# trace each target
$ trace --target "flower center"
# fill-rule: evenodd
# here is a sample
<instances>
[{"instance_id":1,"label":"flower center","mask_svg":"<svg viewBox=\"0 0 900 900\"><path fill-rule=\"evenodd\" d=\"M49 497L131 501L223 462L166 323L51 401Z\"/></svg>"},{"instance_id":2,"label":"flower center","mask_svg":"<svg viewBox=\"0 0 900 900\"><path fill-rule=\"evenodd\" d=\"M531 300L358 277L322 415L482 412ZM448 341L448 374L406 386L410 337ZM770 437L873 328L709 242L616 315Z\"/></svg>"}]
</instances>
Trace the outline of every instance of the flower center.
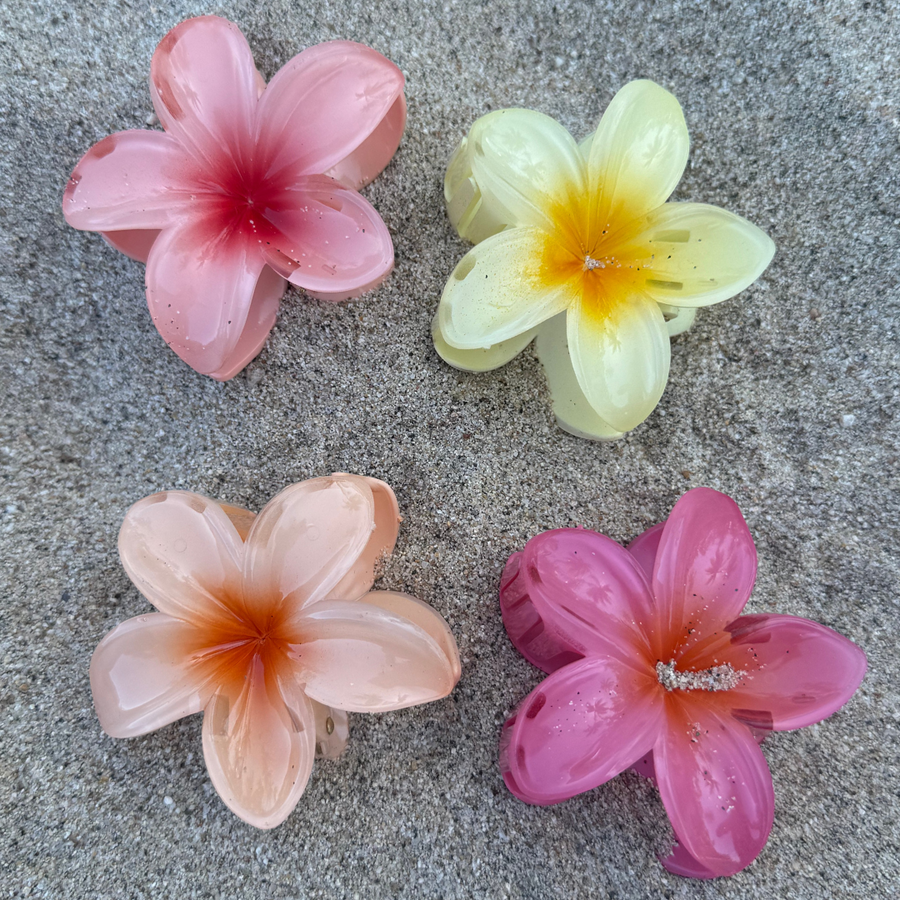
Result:
<instances>
[{"instance_id":1,"label":"flower center","mask_svg":"<svg viewBox=\"0 0 900 900\"><path fill-rule=\"evenodd\" d=\"M732 689L738 686L742 679L743 671L734 669L730 664L724 664L697 671L679 671L676 667L676 663L674 659L666 663L659 661L656 665L656 671L659 682L667 691L680 690L690 690L723 691Z\"/></svg>"}]
</instances>

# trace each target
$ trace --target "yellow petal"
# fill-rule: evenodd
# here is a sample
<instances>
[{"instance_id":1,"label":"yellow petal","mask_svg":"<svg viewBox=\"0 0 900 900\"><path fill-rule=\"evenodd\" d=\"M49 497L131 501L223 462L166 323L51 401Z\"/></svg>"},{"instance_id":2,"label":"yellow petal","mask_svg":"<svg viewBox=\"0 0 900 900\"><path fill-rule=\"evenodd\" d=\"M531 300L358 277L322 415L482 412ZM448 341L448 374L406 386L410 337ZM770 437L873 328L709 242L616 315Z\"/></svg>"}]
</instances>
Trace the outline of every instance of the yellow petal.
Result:
<instances>
[{"instance_id":1,"label":"yellow petal","mask_svg":"<svg viewBox=\"0 0 900 900\"><path fill-rule=\"evenodd\" d=\"M437 313L437 328L445 343L459 349L485 349L519 336L566 308L575 298L568 270L580 271L578 262L565 254L554 240L533 226L507 229L475 246L458 264L445 287Z\"/></svg>"},{"instance_id":2,"label":"yellow petal","mask_svg":"<svg viewBox=\"0 0 900 900\"><path fill-rule=\"evenodd\" d=\"M670 339L688 331L692 326L696 317L697 309L672 306L664 303L659 303L660 310L663 314Z\"/></svg>"},{"instance_id":3,"label":"yellow petal","mask_svg":"<svg viewBox=\"0 0 900 900\"><path fill-rule=\"evenodd\" d=\"M477 373L489 371L503 366L521 352L534 339L538 328L533 328L517 336L486 348L470 349L461 349L453 347L444 340L439 324L439 317L435 315L432 325L432 335L436 351L445 362L458 370Z\"/></svg>"},{"instance_id":4,"label":"yellow petal","mask_svg":"<svg viewBox=\"0 0 900 900\"><path fill-rule=\"evenodd\" d=\"M536 350L545 372L552 399L553 411L561 428L578 437L596 440L614 440L622 437L623 433L613 428L598 415L586 398L578 382L569 354L566 323L567 314L559 314L541 326L538 332Z\"/></svg>"},{"instance_id":5,"label":"yellow petal","mask_svg":"<svg viewBox=\"0 0 900 900\"><path fill-rule=\"evenodd\" d=\"M618 222L634 219L663 204L680 180L688 158L689 138L682 110L674 96L651 81L642 80L629 83L616 94L603 116L590 144L589 177L594 199L592 226L597 229L606 229Z\"/></svg>"},{"instance_id":6,"label":"yellow petal","mask_svg":"<svg viewBox=\"0 0 900 900\"><path fill-rule=\"evenodd\" d=\"M775 245L763 231L743 218L714 206L690 203L669 203L655 210L632 227L641 232L610 251L635 286L661 303L684 307L707 306L728 299L747 287L764 271L773 257Z\"/></svg>"},{"instance_id":7,"label":"yellow petal","mask_svg":"<svg viewBox=\"0 0 900 900\"><path fill-rule=\"evenodd\" d=\"M637 426L653 411L661 396L667 380L670 358L670 342L662 312L652 299L614 283L608 286L606 296L599 287L596 296L589 294L567 312L567 334L571 360L579 384L594 412L614 429L625 432Z\"/></svg>"}]
</instances>

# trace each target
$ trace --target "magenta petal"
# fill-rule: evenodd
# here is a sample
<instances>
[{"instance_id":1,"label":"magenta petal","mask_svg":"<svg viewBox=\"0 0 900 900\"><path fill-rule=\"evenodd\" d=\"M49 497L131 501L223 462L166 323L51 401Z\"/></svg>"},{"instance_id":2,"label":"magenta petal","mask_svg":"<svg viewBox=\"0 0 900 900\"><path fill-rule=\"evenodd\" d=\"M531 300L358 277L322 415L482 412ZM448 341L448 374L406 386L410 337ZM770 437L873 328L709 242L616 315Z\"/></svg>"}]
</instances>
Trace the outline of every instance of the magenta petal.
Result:
<instances>
[{"instance_id":1,"label":"magenta petal","mask_svg":"<svg viewBox=\"0 0 900 900\"><path fill-rule=\"evenodd\" d=\"M699 879L710 879L718 877L716 873L695 860L681 844L677 843L667 857L661 859L662 864L669 872L683 877Z\"/></svg>"},{"instance_id":2,"label":"magenta petal","mask_svg":"<svg viewBox=\"0 0 900 900\"><path fill-rule=\"evenodd\" d=\"M323 299L345 299L363 292L382 282L392 270L394 258L391 237L379 214L361 195L324 176L306 176L299 180L297 188L280 194L277 207L266 208L266 219L277 231L263 247L267 261L294 284Z\"/></svg>"},{"instance_id":3,"label":"magenta petal","mask_svg":"<svg viewBox=\"0 0 900 900\"><path fill-rule=\"evenodd\" d=\"M236 358L247 356L241 338L250 316L254 297L264 263L258 249L239 234L218 231L216 221L203 221L171 227L160 234L151 249L146 271L147 301L154 323L167 344L194 369L204 374L226 373L233 370ZM274 321L270 295L263 318L263 326ZM249 344L255 344L259 335L258 326Z\"/></svg>"},{"instance_id":4,"label":"magenta petal","mask_svg":"<svg viewBox=\"0 0 900 900\"><path fill-rule=\"evenodd\" d=\"M653 571L659 545L665 525L665 520L646 530L631 541L626 548L636 560L644 573L648 583L652 583Z\"/></svg>"},{"instance_id":5,"label":"magenta petal","mask_svg":"<svg viewBox=\"0 0 900 900\"><path fill-rule=\"evenodd\" d=\"M188 715L201 711L211 691L191 668L187 651L197 630L191 625L160 612L128 619L109 632L96 648L90 664L90 678L95 707L103 729L111 736L121 738L145 734Z\"/></svg>"},{"instance_id":6,"label":"magenta petal","mask_svg":"<svg viewBox=\"0 0 900 900\"><path fill-rule=\"evenodd\" d=\"M317 45L298 54L276 73L259 102L259 147L270 161L269 175L284 177L323 173L334 167L343 175L364 183L375 177L388 162L398 146L405 122L405 106L402 102L404 79L398 67L370 47L347 41L335 41Z\"/></svg>"},{"instance_id":7,"label":"magenta petal","mask_svg":"<svg viewBox=\"0 0 900 900\"><path fill-rule=\"evenodd\" d=\"M747 602L756 577L757 557L752 537L736 503L728 496L707 488L695 488L683 495L675 505L665 524L659 544L652 583L654 595L668 621L671 634L690 628L698 641L697 625L714 630L737 616Z\"/></svg>"},{"instance_id":8,"label":"magenta petal","mask_svg":"<svg viewBox=\"0 0 900 900\"><path fill-rule=\"evenodd\" d=\"M501 769L508 788L525 802L544 805L558 802L600 785L621 772L650 750L657 738L663 706L658 685L648 673L642 673L616 660L593 658L578 661L559 669L542 682L520 705L514 717L506 723L501 741Z\"/></svg>"},{"instance_id":9,"label":"magenta petal","mask_svg":"<svg viewBox=\"0 0 900 900\"><path fill-rule=\"evenodd\" d=\"M511 586L507 585L501 604L506 622L514 602L532 604L539 619L527 633L520 633L521 625L515 625L517 646L531 646L537 659L543 653L537 649L541 629L546 629L553 643L584 655L613 655L636 667L646 668L653 653L648 636L654 634L655 617L648 585L635 559L620 545L605 536L582 529L558 529L540 534L530 540L524 548L519 575L522 581L513 594L506 595Z\"/></svg>"},{"instance_id":10,"label":"magenta petal","mask_svg":"<svg viewBox=\"0 0 900 900\"><path fill-rule=\"evenodd\" d=\"M179 141L197 160L214 169L225 163L249 165L253 159L253 143L258 92L258 76L249 45L238 27L225 19L213 16L204 16L186 20L171 30L158 45L151 62L150 87L154 107L165 130Z\"/></svg>"},{"instance_id":11,"label":"magenta petal","mask_svg":"<svg viewBox=\"0 0 900 900\"><path fill-rule=\"evenodd\" d=\"M114 231L130 229L160 229L172 221L174 216L190 204L192 191L196 190L197 166L174 139L158 132L136 130L113 134L94 145L77 164L69 180L63 199L63 213L68 224L79 229L99 231Z\"/></svg>"},{"instance_id":12,"label":"magenta petal","mask_svg":"<svg viewBox=\"0 0 900 900\"><path fill-rule=\"evenodd\" d=\"M852 696L863 680L867 666L864 652L849 640L826 626L801 618L778 615L741 616L726 627L731 636L731 645L727 650L727 661L746 674L742 684L727 695L735 717L749 725L777 730L795 729L821 721L842 707Z\"/></svg>"},{"instance_id":13,"label":"magenta petal","mask_svg":"<svg viewBox=\"0 0 900 900\"><path fill-rule=\"evenodd\" d=\"M771 830L774 813L774 792L770 772L759 746L747 728L694 701L677 701L667 696L667 725L653 751L655 773L661 796L673 827L686 853L715 876L732 875L749 865L761 851Z\"/></svg>"}]
</instances>

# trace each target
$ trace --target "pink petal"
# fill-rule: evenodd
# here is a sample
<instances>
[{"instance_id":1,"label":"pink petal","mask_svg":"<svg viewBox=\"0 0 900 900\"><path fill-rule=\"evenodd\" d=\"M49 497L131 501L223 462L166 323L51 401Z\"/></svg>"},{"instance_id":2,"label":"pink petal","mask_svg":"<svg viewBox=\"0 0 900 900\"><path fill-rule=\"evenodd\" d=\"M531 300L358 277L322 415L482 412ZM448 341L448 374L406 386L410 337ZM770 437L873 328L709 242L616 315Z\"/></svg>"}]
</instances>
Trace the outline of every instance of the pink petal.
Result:
<instances>
[{"instance_id":1,"label":"pink petal","mask_svg":"<svg viewBox=\"0 0 900 900\"><path fill-rule=\"evenodd\" d=\"M774 813L774 792L770 773L759 746L746 727L722 716L713 708L693 699L687 700L670 695L666 697L667 725L653 751L655 771L662 799L673 827L685 852L703 868L718 876L734 874L749 865L761 851L771 830Z\"/></svg>"},{"instance_id":2,"label":"pink petal","mask_svg":"<svg viewBox=\"0 0 900 900\"><path fill-rule=\"evenodd\" d=\"M247 41L236 25L220 17L204 16L183 21L166 35L155 50L151 63L150 85L153 104L163 128L214 175L221 173L223 167L248 166L253 159L258 86L258 75Z\"/></svg>"},{"instance_id":3,"label":"pink petal","mask_svg":"<svg viewBox=\"0 0 900 900\"><path fill-rule=\"evenodd\" d=\"M113 134L94 145L77 164L69 180L63 199L63 212L68 224L79 229L98 231L116 231L130 229L159 229L170 223L190 205L192 191L197 191L198 167L173 138L158 132L134 130Z\"/></svg>"},{"instance_id":4,"label":"pink petal","mask_svg":"<svg viewBox=\"0 0 900 900\"><path fill-rule=\"evenodd\" d=\"M103 729L111 736L121 738L145 734L186 716L202 710L210 695L210 690L189 666L189 651L196 628L184 622L159 613L132 618L120 624L105 636L94 652L90 667L90 678L95 707Z\"/></svg>"},{"instance_id":5,"label":"pink petal","mask_svg":"<svg viewBox=\"0 0 900 900\"><path fill-rule=\"evenodd\" d=\"M351 600L361 598L372 588L376 575L376 571L391 553L395 545L401 518L395 494L385 482L373 478L354 476L341 476L348 478L359 478L367 484L372 493L374 504L374 526L366 546L345 576L329 593L329 599Z\"/></svg>"},{"instance_id":6,"label":"pink petal","mask_svg":"<svg viewBox=\"0 0 900 900\"><path fill-rule=\"evenodd\" d=\"M648 583L652 583L654 565L665 522L665 520L651 527L635 538L628 544L626 549L636 560L644 573Z\"/></svg>"},{"instance_id":7,"label":"pink petal","mask_svg":"<svg viewBox=\"0 0 900 900\"><path fill-rule=\"evenodd\" d=\"M638 565L623 547L605 536L583 529L557 529L539 534L527 543L517 570L505 572L501 588L501 608L507 631L520 652L537 665L551 670L575 655L613 655L638 668L656 660L648 635L654 634L654 613L647 583Z\"/></svg>"},{"instance_id":8,"label":"pink petal","mask_svg":"<svg viewBox=\"0 0 900 900\"><path fill-rule=\"evenodd\" d=\"M160 232L156 230L138 230L110 231L102 232L104 239L114 248L131 258L140 262L146 263L152 246Z\"/></svg>"},{"instance_id":9,"label":"pink petal","mask_svg":"<svg viewBox=\"0 0 900 900\"><path fill-rule=\"evenodd\" d=\"M263 248L266 261L291 282L319 299L332 300L349 299L380 284L392 270L394 258L391 237L379 214L361 195L324 176L308 176L298 180L297 188L282 193L264 214L276 233L267 236Z\"/></svg>"},{"instance_id":10,"label":"pink petal","mask_svg":"<svg viewBox=\"0 0 900 900\"><path fill-rule=\"evenodd\" d=\"M259 249L238 232L218 229L218 223L207 217L202 220L165 229L152 246L146 271L147 301L155 325L166 342L182 359L199 372L221 378L231 377L259 349L273 323L283 282L270 276L259 285L264 265Z\"/></svg>"},{"instance_id":11,"label":"pink petal","mask_svg":"<svg viewBox=\"0 0 900 900\"><path fill-rule=\"evenodd\" d=\"M240 589L242 545L241 539L227 516L215 502L196 494L179 491L169 491L152 495L137 502L127 512L119 533L118 546L122 564L127 574L145 597L161 612L196 624L218 622L230 615L219 598Z\"/></svg>"},{"instance_id":12,"label":"pink petal","mask_svg":"<svg viewBox=\"0 0 900 900\"><path fill-rule=\"evenodd\" d=\"M336 759L342 754L346 747L349 739L349 718L346 711L336 709L310 700L315 718L316 748L316 758Z\"/></svg>"},{"instance_id":13,"label":"pink petal","mask_svg":"<svg viewBox=\"0 0 900 900\"><path fill-rule=\"evenodd\" d=\"M253 522L246 541L243 573L245 602L249 604L271 604L275 609L287 603L296 619L304 605L321 600L349 573L372 537L375 504L372 491L364 478L335 475L308 480L288 487L271 500ZM290 627L290 616L285 624Z\"/></svg>"},{"instance_id":14,"label":"pink petal","mask_svg":"<svg viewBox=\"0 0 900 900\"><path fill-rule=\"evenodd\" d=\"M359 186L375 177L389 161L399 144L405 122L404 79L399 69L379 53L363 45L346 41L334 41L313 46L294 57L273 77L259 104L259 147L269 161L269 177L289 178L311 174L323 174L334 167L339 177L351 179Z\"/></svg>"},{"instance_id":15,"label":"pink petal","mask_svg":"<svg viewBox=\"0 0 900 900\"><path fill-rule=\"evenodd\" d=\"M303 638L293 649L305 689L311 698L329 706L350 711L377 712L404 708L440 699L451 692L458 678L458 660L449 659L443 647L423 628L410 619L370 603L325 600L307 607L297 626Z\"/></svg>"},{"instance_id":16,"label":"pink petal","mask_svg":"<svg viewBox=\"0 0 900 900\"><path fill-rule=\"evenodd\" d=\"M510 790L523 801L544 805L561 801L602 784L625 769L649 751L657 737L663 705L660 691L650 669L644 674L616 659L588 658L566 665L546 678L521 704L514 717L506 723L501 741L501 771Z\"/></svg>"},{"instance_id":17,"label":"pink petal","mask_svg":"<svg viewBox=\"0 0 900 900\"><path fill-rule=\"evenodd\" d=\"M748 725L781 731L799 728L821 721L840 709L852 696L861 683L866 671L866 657L862 650L846 638L823 625L801 618L778 615L741 616L727 626L732 645L716 655L747 674L741 685L726 694L734 716Z\"/></svg>"},{"instance_id":18,"label":"pink petal","mask_svg":"<svg viewBox=\"0 0 900 900\"><path fill-rule=\"evenodd\" d=\"M659 544L652 583L654 595L669 626L671 638L685 645L689 634L691 643L699 642L737 616L747 602L756 577L757 557L752 537L736 503L726 495L707 488L695 488L684 494L676 504L666 522Z\"/></svg>"},{"instance_id":19,"label":"pink petal","mask_svg":"<svg viewBox=\"0 0 900 900\"><path fill-rule=\"evenodd\" d=\"M247 676L221 686L206 708L203 724L203 750L211 781L225 804L239 817L255 827L267 829L279 825L295 807L307 784L314 760L316 739L316 721L311 703L291 678L277 679L273 673L266 672L258 656L251 664Z\"/></svg>"}]
</instances>

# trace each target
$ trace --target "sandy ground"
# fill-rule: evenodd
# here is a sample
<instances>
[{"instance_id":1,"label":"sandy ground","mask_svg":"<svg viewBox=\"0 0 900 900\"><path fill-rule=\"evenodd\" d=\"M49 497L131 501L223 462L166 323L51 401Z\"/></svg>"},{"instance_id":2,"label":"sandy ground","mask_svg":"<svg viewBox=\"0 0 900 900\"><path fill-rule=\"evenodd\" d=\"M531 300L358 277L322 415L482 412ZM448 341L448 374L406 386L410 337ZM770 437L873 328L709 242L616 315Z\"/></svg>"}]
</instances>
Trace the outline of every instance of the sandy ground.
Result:
<instances>
[{"instance_id":1,"label":"sandy ground","mask_svg":"<svg viewBox=\"0 0 900 900\"><path fill-rule=\"evenodd\" d=\"M886 897L899 895L898 864L897 520L898 258L898 20L893 3L873 2L427 2L235 2L223 4L5 0L0 7L0 223L0 376L2 412L0 775L2 896L72 898L605 898ZM497 579L508 554L542 529L579 524L624 541L665 516L683 490L702 483L738 499L758 544L761 572L748 611L791 613L817 619L854 639L869 654L870 672L853 702L827 722L765 743L777 795L774 831L764 852L747 871L723 882L691 883L666 874L653 856L669 836L661 804L647 783L630 774L554 808L528 808L506 791L496 766L499 725L540 676L510 646L497 611ZM317 764L306 794L285 825L263 834L237 820L213 793L203 765L199 715L131 742L106 738L93 711L87 675L92 648L116 622L149 609L117 562L115 535L128 504L160 488L187 488L256 509L290 482L336 470L378 475L395 487L406 521L381 586L416 593L447 617L460 645L464 678L446 701L394 714L352 717L350 749L339 761ZM308 44L339 37L367 42L398 63L408 76L409 126L396 160L367 192L394 236L398 266L386 285L361 300L329 306L291 290L265 351L243 373L224 386L196 374L163 346L144 302L144 267L64 224L59 203L69 171L91 144L113 131L144 126L152 112L147 87L150 53L181 18L217 11L241 25L266 76ZM691 162L675 197L725 206L767 229L779 250L766 275L742 296L702 313L693 331L674 342L670 383L656 414L621 443L595 445L569 437L554 425L541 368L530 349L504 369L479 377L444 366L433 350L428 327L445 280L465 250L444 213L440 183L452 147L477 116L494 108L527 105L557 117L579 138L592 129L615 90L634 77L652 77L680 97L692 136Z\"/></svg>"}]
</instances>

